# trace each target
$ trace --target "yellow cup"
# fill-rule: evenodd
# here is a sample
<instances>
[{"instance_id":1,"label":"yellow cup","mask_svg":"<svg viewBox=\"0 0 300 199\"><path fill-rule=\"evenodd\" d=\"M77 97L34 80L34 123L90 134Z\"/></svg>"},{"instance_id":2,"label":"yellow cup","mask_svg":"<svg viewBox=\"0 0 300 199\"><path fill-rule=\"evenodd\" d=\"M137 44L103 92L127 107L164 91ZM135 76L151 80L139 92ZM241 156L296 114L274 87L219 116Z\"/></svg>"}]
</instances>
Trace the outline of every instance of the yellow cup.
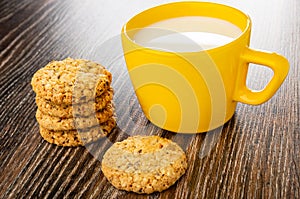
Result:
<instances>
[{"instance_id":1,"label":"yellow cup","mask_svg":"<svg viewBox=\"0 0 300 199\"><path fill-rule=\"evenodd\" d=\"M238 102L254 105L264 103L273 96L284 80L288 73L289 67L288 61L283 57L277 54L256 50L249 48L251 21L249 16L234 8L224 5L205 2L175 2L154 7L140 13L129 20L122 29L122 43L124 55L131 80L143 112L150 121L157 126L170 131L184 133L195 133L206 132L221 126L229 120L233 115ZM134 41L135 34L140 30L156 22L183 16L205 16L225 20L235 25L241 29L242 33L230 43L210 49L193 52L180 52L164 51L142 46ZM273 70L273 77L262 91L253 91L246 86L247 71L249 63L253 63L263 65Z\"/></svg>"}]
</instances>

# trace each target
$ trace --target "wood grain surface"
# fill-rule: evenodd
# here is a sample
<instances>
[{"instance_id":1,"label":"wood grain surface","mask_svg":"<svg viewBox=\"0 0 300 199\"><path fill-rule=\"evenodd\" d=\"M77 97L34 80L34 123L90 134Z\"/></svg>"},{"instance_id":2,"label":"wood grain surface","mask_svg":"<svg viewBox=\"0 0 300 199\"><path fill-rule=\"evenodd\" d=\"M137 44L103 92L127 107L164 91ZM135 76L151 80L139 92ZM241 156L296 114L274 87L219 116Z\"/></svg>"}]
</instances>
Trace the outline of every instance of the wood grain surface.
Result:
<instances>
[{"instance_id":1,"label":"wood grain surface","mask_svg":"<svg viewBox=\"0 0 300 199\"><path fill-rule=\"evenodd\" d=\"M300 25L300 4L299 0L233 1L218 1L238 8L249 14L253 22L251 47L276 52L286 56L290 63L290 72L285 82L273 98L263 105L257 106L239 104L233 118L222 127L208 133L190 135L176 134L161 129L153 125L144 117L134 93L127 73L120 41L120 33L122 26L130 17L147 8L170 1L164 0L145 1L133 0L89 0L85 1L75 0L0 0L0 198L212 198L300 198L300 147L299 106ZM105 65L113 74L114 99L118 118L118 125L108 138L83 147L71 148L59 147L48 143L41 138L35 116L36 109L35 96L30 84L33 74L51 60L60 60L67 57L91 59ZM171 139L176 142L186 151L189 167L185 175L173 186L164 192L147 195L139 195L118 190L111 186L101 172L101 159L105 150L113 143L136 134L151 135L158 135ZM253 88L261 88L266 84L272 73L256 65L251 65L247 84Z\"/></svg>"}]
</instances>

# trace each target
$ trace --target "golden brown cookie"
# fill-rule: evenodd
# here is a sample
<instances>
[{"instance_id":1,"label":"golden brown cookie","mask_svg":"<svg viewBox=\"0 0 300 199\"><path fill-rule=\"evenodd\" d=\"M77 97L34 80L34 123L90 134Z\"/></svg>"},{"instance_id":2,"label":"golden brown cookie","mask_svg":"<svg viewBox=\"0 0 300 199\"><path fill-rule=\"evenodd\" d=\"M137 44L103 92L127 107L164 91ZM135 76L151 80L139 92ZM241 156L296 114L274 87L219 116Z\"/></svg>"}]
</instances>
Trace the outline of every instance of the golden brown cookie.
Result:
<instances>
[{"instance_id":1,"label":"golden brown cookie","mask_svg":"<svg viewBox=\"0 0 300 199\"><path fill-rule=\"evenodd\" d=\"M40 111L47 114L51 116L65 118L71 118L75 116L82 117L86 117L91 115L94 114L104 108L113 98L113 90L114 89L110 88L94 100L86 102L87 103L69 105L67 104L55 104L50 101L37 96L36 99L36 103ZM72 108L75 107L74 109Z\"/></svg>"},{"instance_id":2,"label":"golden brown cookie","mask_svg":"<svg viewBox=\"0 0 300 199\"><path fill-rule=\"evenodd\" d=\"M133 137L130 137L124 141L113 144L112 147L107 150L103 157L102 164L102 170L107 179L110 181L112 185L119 189L138 193L142 194L143 193L149 194L158 191L160 192L166 189L175 183L185 172L187 168L187 162L185 153L178 145L170 140L156 136L137 136Z\"/></svg>"},{"instance_id":3,"label":"golden brown cookie","mask_svg":"<svg viewBox=\"0 0 300 199\"><path fill-rule=\"evenodd\" d=\"M32 87L36 94L38 96L45 99L50 101L55 104L62 104L83 103L92 100L97 96L100 96L103 92L109 88L112 80L112 76L110 72L106 70L103 66L97 63L90 61L82 59L74 59L68 58L61 61L53 61L48 64L44 67L38 70L34 75L31 82Z\"/></svg>"},{"instance_id":4,"label":"golden brown cookie","mask_svg":"<svg viewBox=\"0 0 300 199\"><path fill-rule=\"evenodd\" d=\"M84 129L92 127L105 122L114 115L114 107L112 102L109 102L105 108L88 117L79 117L67 118L55 117L48 115L37 109L36 116L37 122L38 120L39 125L49 130L56 130L54 131L65 130Z\"/></svg>"},{"instance_id":5,"label":"golden brown cookie","mask_svg":"<svg viewBox=\"0 0 300 199\"><path fill-rule=\"evenodd\" d=\"M116 119L113 117L106 122L94 127L87 129L83 131L72 130L62 131L55 131L46 129L40 126L40 133L43 138L50 143L52 143L61 146L81 146L85 144L93 142L98 140L98 139L108 135L116 125Z\"/></svg>"}]
</instances>

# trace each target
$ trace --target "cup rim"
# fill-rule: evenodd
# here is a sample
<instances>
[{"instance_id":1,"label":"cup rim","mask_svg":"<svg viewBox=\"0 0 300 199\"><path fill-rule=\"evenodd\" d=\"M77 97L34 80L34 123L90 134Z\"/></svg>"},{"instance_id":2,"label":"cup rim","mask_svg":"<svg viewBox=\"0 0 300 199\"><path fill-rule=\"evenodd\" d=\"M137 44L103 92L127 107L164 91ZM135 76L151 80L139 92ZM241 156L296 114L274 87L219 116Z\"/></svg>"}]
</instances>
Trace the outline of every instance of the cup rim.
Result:
<instances>
[{"instance_id":1,"label":"cup rim","mask_svg":"<svg viewBox=\"0 0 300 199\"><path fill-rule=\"evenodd\" d=\"M150 50L150 51L159 53L174 54L174 53L178 54L190 54L202 52L213 52L221 50L225 48L228 48L235 44L244 37L247 36L246 32L249 32L251 28L252 24L250 16L242 11L234 7L223 4L211 2L203 1L181 1L177 2L174 2L162 4L152 7L151 7L140 12L132 17L123 25L121 33L129 41L138 48ZM221 7L223 7L227 9L230 9L236 13L240 15L244 16L245 20L244 28L243 29L239 26L231 22L233 24L241 29L241 33L235 38L231 41L223 45L218 46L213 48L205 49L197 51L180 51L178 52L174 51L162 50L144 46L134 41L132 37L128 35L128 32L131 31L140 30L141 28L134 29L128 30L128 25L134 20L141 17L149 12L153 12L154 10L163 8L164 7L180 5L181 4L194 4L211 5ZM207 15L183 15L180 17L187 16L203 16L205 17ZM170 16L164 19L169 19L174 18ZM152 22L154 23L159 21L161 20L159 20ZM230 22L229 20L223 19L224 20ZM219 19L221 18L215 17L213 17ZM151 24L153 23L149 23L149 25Z\"/></svg>"}]
</instances>

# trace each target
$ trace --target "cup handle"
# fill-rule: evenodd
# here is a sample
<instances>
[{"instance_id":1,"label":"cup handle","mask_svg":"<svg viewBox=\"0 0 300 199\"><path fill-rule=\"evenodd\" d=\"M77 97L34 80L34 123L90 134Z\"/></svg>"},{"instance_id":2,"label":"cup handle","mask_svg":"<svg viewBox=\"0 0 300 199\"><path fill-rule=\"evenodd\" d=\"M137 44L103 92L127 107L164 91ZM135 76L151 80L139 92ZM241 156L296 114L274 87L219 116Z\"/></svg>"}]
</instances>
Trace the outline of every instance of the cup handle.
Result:
<instances>
[{"instance_id":1,"label":"cup handle","mask_svg":"<svg viewBox=\"0 0 300 199\"><path fill-rule=\"evenodd\" d=\"M244 63L242 67L239 71L236 90L233 100L252 105L258 105L263 103L270 99L280 87L287 75L289 70L289 64L286 58L282 56L275 53L267 52L256 50L251 49L247 47L241 57L242 62ZM273 71L273 77L263 90L259 91L254 91L250 89L246 86L246 80L248 71L248 67L249 63L259 64L271 68Z\"/></svg>"}]
</instances>

